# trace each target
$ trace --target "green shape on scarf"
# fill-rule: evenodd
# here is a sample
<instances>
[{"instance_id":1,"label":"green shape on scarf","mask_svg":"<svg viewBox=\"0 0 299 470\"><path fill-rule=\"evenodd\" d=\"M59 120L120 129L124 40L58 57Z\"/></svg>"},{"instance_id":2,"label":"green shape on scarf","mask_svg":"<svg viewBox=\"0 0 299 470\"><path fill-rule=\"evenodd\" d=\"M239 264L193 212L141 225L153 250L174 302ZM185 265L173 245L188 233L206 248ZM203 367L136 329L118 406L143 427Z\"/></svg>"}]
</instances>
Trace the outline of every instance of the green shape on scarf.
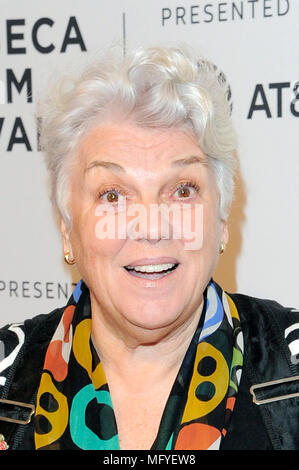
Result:
<instances>
[{"instance_id":1,"label":"green shape on scarf","mask_svg":"<svg viewBox=\"0 0 299 470\"><path fill-rule=\"evenodd\" d=\"M74 443L80 448L84 450L119 450L119 442L117 434L106 440L101 439L89 428L85 425L85 410L90 401L96 398L99 404L106 404L112 408L112 404L109 392L107 391L95 391L93 385L89 384L82 388L75 396L73 400L70 415L70 432Z\"/></svg>"}]
</instances>

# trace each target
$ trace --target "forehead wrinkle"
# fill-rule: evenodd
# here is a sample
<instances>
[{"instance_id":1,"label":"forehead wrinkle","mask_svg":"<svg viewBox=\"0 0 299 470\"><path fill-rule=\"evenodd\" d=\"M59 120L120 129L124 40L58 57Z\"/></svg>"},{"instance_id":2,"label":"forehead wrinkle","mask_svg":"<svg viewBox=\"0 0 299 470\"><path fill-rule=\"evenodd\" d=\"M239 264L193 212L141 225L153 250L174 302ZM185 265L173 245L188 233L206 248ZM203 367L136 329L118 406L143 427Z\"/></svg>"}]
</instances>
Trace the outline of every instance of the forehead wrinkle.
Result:
<instances>
[{"instance_id":1,"label":"forehead wrinkle","mask_svg":"<svg viewBox=\"0 0 299 470\"><path fill-rule=\"evenodd\" d=\"M110 155L111 151L109 146L105 150L105 143L103 146L101 135L97 130L86 138L82 143L81 150L87 160L84 170L84 175L91 169L95 170L100 168L120 174L122 173L127 174L132 172L137 176L142 176L146 173L154 176L158 172L170 171L171 172L177 168L183 168L196 163L201 163L204 167L208 164L206 157L199 149L193 154L188 152L180 151L175 156L175 148L173 158L178 157L182 157L168 163L164 161L164 155L158 155L156 150L169 136L164 134L158 135L158 139L148 139L148 133L145 137L134 132L134 144L132 149L132 142L127 142L127 133L124 137L121 132L116 134L113 126L110 130L108 125L108 137L112 139L111 143L114 143L114 155ZM133 150L135 157L135 164L133 156L133 169L131 166L128 152ZM113 159L118 153L123 166ZM138 165L136 159L140 150L143 154L143 158L137 158ZM123 151L125 159L121 159ZM157 168L161 163L163 168ZM150 133L155 136L156 132ZM102 153L101 158L98 152ZM105 159L105 152L107 154Z\"/></svg>"},{"instance_id":2,"label":"forehead wrinkle","mask_svg":"<svg viewBox=\"0 0 299 470\"><path fill-rule=\"evenodd\" d=\"M100 160L94 160L85 168L84 173L85 174L90 170L96 168L103 168L118 173L122 173L127 174L126 169L121 165L115 162ZM205 158L198 155L193 155L193 156L181 158L171 162L170 165L170 169L180 168L184 168L190 165L197 164L203 165L204 166L208 166L207 162ZM145 170L142 166L138 166L134 172L136 176L142 176L144 173L144 171L154 177L155 173L156 172Z\"/></svg>"}]
</instances>

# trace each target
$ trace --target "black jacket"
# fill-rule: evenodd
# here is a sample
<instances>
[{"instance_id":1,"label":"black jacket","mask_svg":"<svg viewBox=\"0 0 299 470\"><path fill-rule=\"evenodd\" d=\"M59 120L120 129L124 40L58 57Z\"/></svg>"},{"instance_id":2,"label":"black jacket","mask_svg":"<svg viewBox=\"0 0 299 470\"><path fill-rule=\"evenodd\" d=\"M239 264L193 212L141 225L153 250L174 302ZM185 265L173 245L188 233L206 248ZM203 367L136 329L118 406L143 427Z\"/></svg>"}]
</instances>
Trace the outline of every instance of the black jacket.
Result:
<instances>
[{"instance_id":1,"label":"black jacket","mask_svg":"<svg viewBox=\"0 0 299 470\"><path fill-rule=\"evenodd\" d=\"M238 395L228 432L221 446L220 450L282 450L299 449L299 355L292 355L290 346L299 339L299 310L284 307L274 301L259 299L239 294L229 294L237 306L244 337L244 363ZM37 390L41 375L46 350L63 313L62 307L46 315L41 315L25 321L23 325L17 325L19 338L10 324L0 330L0 347L2 340L5 347L5 361L0 362L0 433L4 435L10 450L18 449L23 450L34 449L32 420L27 424L15 424L1 420L1 416L17 418L25 421L29 415L31 410L18 405L1 403L1 398L29 404L35 404ZM262 404L255 404L250 389L254 385L291 377L290 381L254 389L254 395L257 401L274 398L273 402ZM293 393L294 397L277 400L277 397L285 396Z\"/></svg>"}]
</instances>

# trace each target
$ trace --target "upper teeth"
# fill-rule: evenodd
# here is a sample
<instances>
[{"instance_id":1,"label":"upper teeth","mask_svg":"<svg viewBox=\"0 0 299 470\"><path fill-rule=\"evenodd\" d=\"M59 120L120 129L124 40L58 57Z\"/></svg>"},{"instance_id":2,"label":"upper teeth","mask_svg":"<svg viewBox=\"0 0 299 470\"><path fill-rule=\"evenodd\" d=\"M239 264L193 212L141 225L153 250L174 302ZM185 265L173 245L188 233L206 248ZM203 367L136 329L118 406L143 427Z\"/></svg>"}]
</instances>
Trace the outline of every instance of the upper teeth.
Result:
<instances>
[{"instance_id":1,"label":"upper teeth","mask_svg":"<svg viewBox=\"0 0 299 470\"><path fill-rule=\"evenodd\" d=\"M137 271L148 272L158 272L162 271L167 270L176 265L172 263L167 263L169 264L161 264L151 265L131 266L125 266L129 269L133 269Z\"/></svg>"}]
</instances>

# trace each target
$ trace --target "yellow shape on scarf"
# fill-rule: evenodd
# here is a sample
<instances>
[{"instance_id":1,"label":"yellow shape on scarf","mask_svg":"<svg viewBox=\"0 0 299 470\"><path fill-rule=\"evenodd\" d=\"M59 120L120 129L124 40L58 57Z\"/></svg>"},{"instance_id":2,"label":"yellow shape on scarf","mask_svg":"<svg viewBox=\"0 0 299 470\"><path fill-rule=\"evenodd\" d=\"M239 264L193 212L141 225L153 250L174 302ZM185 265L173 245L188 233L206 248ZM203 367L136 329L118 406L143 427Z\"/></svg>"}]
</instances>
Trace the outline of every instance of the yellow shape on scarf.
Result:
<instances>
[{"instance_id":1,"label":"yellow shape on scarf","mask_svg":"<svg viewBox=\"0 0 299 470\"><path fill-rule=\"evenodd\" d=\"M68 406L66 397L60 392L57 389L53 383L50 375L46 371L42 375L37 397L36 422L38 422L39 415L43 416L48 420L51 425L51 429L48 433L42 434L35 433L35 445L36 449L46 446L57 440L64 432L68 423ZM49 393L53 395L58 404L57 410L49 412L42 408L40 404L40 398L44 393Z\"/></svg>"},{"instance_id":2,"label":"yellow shape on scarf","mask_svg":"<svg viewBox=\"0 0 299 470\"><path fill-rule=\"evenodd\" d=\"M94 371L92 371L92 355L90 347L91 323L91 319L83 319L77 326L75 330L73 341L73 350L75 357L77 361L87 372L89 376L93 383L95 390L99 389L102 386L107 383L103 367L101 362L99 363Z\"/></svg>"},{"instance_id":3,"label":"yellow shape on scarf","mask_svg":"<svg viewBox=\"0 0 299 470\"><path fill-rule=\"evenodd\" d=\"M198 344L193 373L191 380L186 404L182 420L182 423L186 423L206 415L216 408L226 394L229 382L229 369L226 360L219 350L207 342L202 342ZM199 362L206 357L212 357L216 362L215 370L209 375L201 375L197 370ZM214 390L213 396L207 400L202 400L198 391L205 382Z\"/></svg>"}]
</instances>

